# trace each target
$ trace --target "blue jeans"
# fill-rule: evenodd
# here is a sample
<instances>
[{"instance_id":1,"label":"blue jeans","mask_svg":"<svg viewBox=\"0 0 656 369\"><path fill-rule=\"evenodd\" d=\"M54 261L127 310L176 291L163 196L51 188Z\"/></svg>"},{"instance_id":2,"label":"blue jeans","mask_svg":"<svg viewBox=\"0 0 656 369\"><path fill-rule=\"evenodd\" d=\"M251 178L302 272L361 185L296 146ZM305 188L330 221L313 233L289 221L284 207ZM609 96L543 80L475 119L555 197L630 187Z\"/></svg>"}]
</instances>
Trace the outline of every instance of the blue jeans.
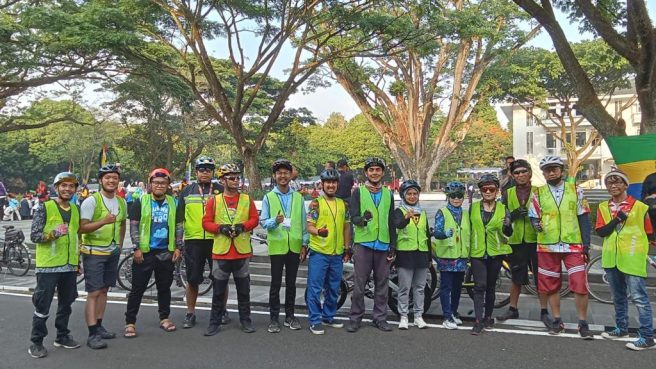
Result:
<instances>
[{"instance_id":1,"label":"blue jeans","mask_svg":"<svg viewBox=\"0 0 656 369\"><path fill-rule=\"evenodd\" d=\"M621 272L616 268L605 268L613 299L615 310L615 318L617 327L624 331L628 330L628 297L633 301L638 311L638 315L640 326L639 330L640 336L648 339L653 337L652 309L647 292L645 278L626 274Z\"/></svg>"},{"instance_id":2,"label":"blue jeans","mask_svg":"<svg viewBox=\"0 0 656 369\"><path fill-rule=\"evenodd\" d=\"M462 286L464 279L465 272L452 272L440 271L440 300L443 313L443 317L445 320L450 318L457 313L460 299Z\"/></svg>"},{"instance_id":3,"label":"blue jeans","mask_svg":"<svg viewBox=\"0 0 656 369\"><path fill-rule=\"evenodd\" d=\"M308 262L307 291L307 300L306 302L309 313L309 321L311 325L320 324L322 320L329 321L333 320L337 310L337 298L340 292L340 283L342 278L343 264L341 255L326 255L310 250ZM321 303L321 296L323 290L324 296L323 307Z\"/></svg>"}]
</instances>

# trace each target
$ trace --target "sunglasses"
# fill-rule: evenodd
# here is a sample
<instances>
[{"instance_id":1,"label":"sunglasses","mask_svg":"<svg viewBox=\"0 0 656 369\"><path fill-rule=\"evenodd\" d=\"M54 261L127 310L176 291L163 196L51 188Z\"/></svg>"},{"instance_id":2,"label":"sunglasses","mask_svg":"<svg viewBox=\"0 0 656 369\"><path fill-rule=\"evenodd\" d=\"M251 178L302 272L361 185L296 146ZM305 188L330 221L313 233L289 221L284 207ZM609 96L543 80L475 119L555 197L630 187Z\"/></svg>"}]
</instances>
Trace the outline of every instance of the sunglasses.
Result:
<instances>
[{"instance_id":1,"label":"sunglasses","mask_svg":"<svg viewBox=\"0 0 656 369\"><path fill-rule=\"evenodd\" d=\"M484 193L495 193L497 192L497 188L495 187L484 187L480 188L480 191Z\"/></svg>"},{"instance_id":2,"label":"sunglasses","mask_svg":"<svg viewBox=\"0 0 656 369\"><path fill-rule=\"evenodd\" d=\"M524 169L519 169L521 170L516 170L511 173L515 175L516 175L528 173L528 170Z\"/></svg>"},{"instance_id":3,"label":"sunglasses","mask_svg":"<svg viewBox=\"0 0 656 369\"><path fill-rule=\"evenodd\" d=\"M240 180L240 176L225 176L224 178L227 180L232 181L236 181Z\"/></svg>"},{"instance_id":4,"label":"sunglasses","mask_svg":"<svg viewBox=\"0 0 656 369\"><path fill-rule=\"evenodd\" d=\"M199 168L198 167L197 172L204 173L209 173L213 172L213 169L207 168Z\"/></svg>"},{"instance_id":5,"label":"sunglasses","mask_svg":"<svg viewBox=\"0 0 656 369\"><path fill-rule=\"evenodd\" d=\"M464 197L464 193L452 193L447 196L451 199L463 199Z\"/></svg>"}]
</instances>

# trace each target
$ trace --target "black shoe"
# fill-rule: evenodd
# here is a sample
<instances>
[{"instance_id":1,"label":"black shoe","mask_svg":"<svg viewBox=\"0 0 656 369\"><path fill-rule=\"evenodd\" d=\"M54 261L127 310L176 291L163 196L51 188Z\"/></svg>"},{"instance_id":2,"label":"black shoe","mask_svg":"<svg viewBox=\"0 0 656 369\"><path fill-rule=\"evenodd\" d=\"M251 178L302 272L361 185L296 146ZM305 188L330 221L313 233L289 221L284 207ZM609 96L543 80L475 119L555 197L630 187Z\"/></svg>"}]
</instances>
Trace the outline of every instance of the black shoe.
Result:
<instances>
[{"instance_id":1,"label":"black shoe","mask_svg":"<svg viewBox=\"0 0 656 369\"><path fill-rule=\"evenodd\" d=\"M97 333L102 339L113 339L116 337L116 333L107 331L105 327L99 325Z\"/></svg>"},{"instance_id":2,"label":"black shoe","mask_svg":"<svg viewBox=\"0 0 656 369\"><path fill-rule=\"evenodd\" d=\"M484 318L482 323L484 327L484 330L489 330L487 331L494 329L494 326L495 322L494 318L488 317L489 318Z\"/></svg>"},{"instance_id":3,"label":"black shoe","mask_svg":"<svg viewBox=\"0 0 656 369\"><path fill-rule=\"evenodd\" d=\"M226 310L221 318L221 323L222 325L226 325L230 323L231 322L231 318L230 318L227 310Z\"/></svg>"},{"instance_id":4,"label":"black shoe","mask_svg":"<svg viewBox=\"0 0 656 369\"><path fill-rule=\"evenodd\" d=\"M28 349L28 353L31 357L36 358L42 358L46 357L48 353L46 349L43 345L39 344L32 344Z\"/></svg>"},{"instance_id":5,"label":"black shoe","mask_svg":"<svg viewBox=\"0 0 656 369\"><path fill-rule=\"evenodd\" d=\"M380 330L385 332L389 332L392 331L392 327L388 324L388 322L384 320L379 320L381 321L373 321L372 324L374 326Z\"/></svg>"},{"instance_id":6,"label":"black shoe","mask_svg":"<svg viewBox=\"0 0 656 369\"><path fill-rule=\"evenodd\" d=\"M483 332L484 328L484 324L481 322L476 322L473 327L470 333L473 335L479 335Z\"/></svg>"},{"instance_id":7,"label":"black shoe","mask_svg":"<svg viewBox=\"0 0 656 369\"><path fill-rule=\"evenodd\" d=\"M187 313L185 317L185 319L183 323L183 328L191 328L195 326L196 322L196 315L193 313Z\"/></svg>"},{"instance_id":8,"label":"black shoe","mask_svg":"<svg viewBox=\"0 0 656 369\"><path fill-rule=\"evenodd\" d=\"M284 326L288 327L292 330L299 330L302 328L300 322L297 318L293 317L287 317L284 322Z\"/></svg>"},{"instance_id":9,"label":"black shoe","mask_svg":"<svg viewBox=\"0 0 656 369\"><path fill-rule=\"evenodd\" d=\"M349 320L349 321L346 325L346 331L350 333L354 333L358 331L360 327L360 322L353 321Z\"/></svg>"},{"instance_id":10,"label":"black shoe","mask_svg":"<svg viewBox=\"0 0 656 369\"><path fill-rule=\"evenodd\" d=\"M578 327L579 333L582 339L587 340L593 340L594 338L594 334L590 331L589 326L587 322L583 323L580 323Z\"/></svg>"},{"instance_id":11,"label":"black shoe","mask_svg":"<svg viewBox=\"0 0 656 369\"><path fill-rule=\"evenodd\" d=\"M220 325L216 324L210 324L204 334L204 336L213 336L219 333L221 328Z\"/></svg>"},{"instance_id":12,"label":"black shoe","mask_svg":"<svg viewBox=\"0 0 656 369\"><path fill-rule=\"evenodd\" d=\"M553 320L548 312L544 314L541 314L541 320L547 329L551 329L553 325Z\"/></svg>"},{"instance_id":13,"label":"black shoe","mask_svg":"<svg viewBox=\"0 0 656 369\"><path fill-rule=\"evenodd\" d=\"M511 319L518 319L519 317L518 310L514 309L514 310L509 309L501 315L497 316L496 319L498 319L500 321L505 321Z\"/></svg>"},{"instance_id":14,"label":"black shoe","mask_svg":"<svg viewBox=\"0 0 656 369\"><path fill-rule=\"evenodd\" d=\"M254 327L253 326L252 322L249 318L249 320L245 320L241 321L241 330L245 333L253 333L256 331Z\"/></svg>"},{"instance_id":15,"label":"black shoe","mask_svg":"<svg viewBox=\"0 0 656 369\"><path fill-rule=\"evenodd\" d=\"M552 335L557 335L563 332L564 330L564 326L563 322L559 319L555 319L552 324L551 329L550 327L549 334Z\"/></svg>"},{"instance_id":16,"label":"black shoe","mask_svg":"<svg viewBox=\"0 0 656 369\"><path fill-rule=\"evenodd\" d=\"M107 347L107 343L103 341L100 335L96 334L93 335L88 337L88 338L86 343L89 348L94 349L103 349Z\"/></svg>"},{"instance_id":17,"label":"black shoe","mask_svg":"<svg viewBox=\"0 0 656 369\"><path fill-rule=\"evenodd\" d=\"M279 333L281 330L280 324L278 320L276 319L272 319L269 324L267 330L268 332L273 333Z\"/></svg>"},{"instance_id":18,"label":"black shoe","mask_svg":"<svg viewBox=\"0 0 656 369\"><path fill-rule=\"evenodd\" d=\"M80 344L76 341L69 335L59 338L57 338L54 342L54 346L57 347L61 347L69 349L73 349L81 347L80 346Z\"/></svg>"}]
</instances>

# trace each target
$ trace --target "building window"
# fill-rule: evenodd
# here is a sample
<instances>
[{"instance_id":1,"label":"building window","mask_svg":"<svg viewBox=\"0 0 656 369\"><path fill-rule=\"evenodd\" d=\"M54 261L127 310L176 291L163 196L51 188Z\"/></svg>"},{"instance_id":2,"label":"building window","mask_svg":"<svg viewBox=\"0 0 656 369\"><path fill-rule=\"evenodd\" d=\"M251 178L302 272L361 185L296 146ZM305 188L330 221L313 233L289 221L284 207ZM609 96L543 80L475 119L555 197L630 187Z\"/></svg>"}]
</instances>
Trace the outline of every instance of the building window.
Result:
<instances>
[{"instance_id":1,"label":"building window","mask_svg":"<svg viewBox=\"0 0 656 369\"><path fill-rule=\"evenodd\" d=\"M577 147L581 147L585 145L587 137L586 136L586 132L577 132L576 135L576 145Z\"/></svg>"},{"instance_id":2,"label":"building window","mask_svg":"<svg viewBox=\"0 0 656 369\"><path fill-rule=\"evenodd\" d=\"M547 149L555 149L556 147L556 139L553 133L547 133L546 136L546 145Z\"/></svg>"},{"instance_id":3,"label":"building window","mask_svg":"<svg viewBox=\"0 0 656 369\"><path fill-rule=\"evenodd\" d=\"M530 106L526 112L526 122L527 122L526 126L529 127L534 126L535 124L535 119L533 115L533 110Z\"/></svg>"},{"instance_id":4,"label":"building window","mask_svg":"<svg viewBox=\"0 0 656 369\"><path fill-rule=\"evenodd\" d=\"M615 101L614 104L615 116L619 115L622 111L623 102L621 101Z\"/></svg>"},{"instance_id":5,"label":"building window","mask_svg":"<svg viewBox=\"0 0 656 369\"><path fill-rule=\"evenodd\" d=\"M526 151L527 155L532 155L533 153L533 132L526 132Z\"/></svg>"},{"instance_id":6,"label":"building window","mask_svg":"<svg viewBox=\"0 0 656 369\"><path fill-rule=\"evenodd\" d=\"M581 116L581 114L578 110L578 108L577 104L574 104L572 108L573 112L573 116Z\"/></svg>"}]
</instances>

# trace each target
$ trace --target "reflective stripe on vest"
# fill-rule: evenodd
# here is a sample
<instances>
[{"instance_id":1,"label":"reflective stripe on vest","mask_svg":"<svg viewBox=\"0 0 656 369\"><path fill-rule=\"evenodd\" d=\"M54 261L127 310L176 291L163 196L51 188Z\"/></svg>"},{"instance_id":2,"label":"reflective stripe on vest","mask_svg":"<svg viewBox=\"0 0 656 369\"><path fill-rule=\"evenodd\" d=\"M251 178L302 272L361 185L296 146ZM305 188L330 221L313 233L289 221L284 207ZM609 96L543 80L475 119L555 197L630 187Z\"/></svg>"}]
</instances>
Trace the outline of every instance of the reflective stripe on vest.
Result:
<instances>
[{"instance_id":1,"label":"reflective stripe on vest","mask_svg":"<svg viewBox=\"0 0 656 369\"><path fill-rule=\"evenodd\" d=\"M411 218L405 228L397 230L397 242L396 246L398 251L428 251L428 238L427 234L428 230L428 226L426 212L422 210L417 224ZM400 208L405 217L407 212L405 209Z\"/></svg>"},{"instance_id":2,"label":"reflective stripe on vest","mask_svg":"<svg viewBox=\"0 0 656 369\"><path fill-rule=\"evenodd\" d=\"M512 222L513 233L509 239L508 243L512 245L518 245L524 243L533 243L537 242L537 234L532 225L528 216L526 216L521 219L518 219ZM516 187L512 187L507 190L508 210L512 212L520 207L520 202L517 195ZM531 193L536 191L538 187L531 187ZM526 203L522 205L526 208ZM530 193L529 198L530 200Z\"/></svg>"},{"instance_id":3,"label":"reflective stripe on vest","mask_svg":"<svg viewBox=\"0 0 656 369\"><path fill-rule=\"evenodd\" d=\"M570 183L565 183L564 192L560 204L556 204L555 199L548 185L544 185L537 190L541 213L541 220L543 231L537 234L537 243L544 245L552 245L561 242L569 244L578 244L582 243L581 233L578 222L577 211L577 194L575 185Z\"/></svg>"},{"instance_id":4,"label":"reflective stripe on vest","mask_svg":"<svg viewBox=\"0 0 656 369\"><path fill-rule=\"evenodd\" d=\"M149 193L141 198L141 218L139 224L139 247L142 252L147 253L150 251L150 242L152 219L152 201L155 201ZM168 209L168 251L175 251L175 217L176 213L175 201L173 197L169 195L166 195L166 201Z\"/></svg>"},{"instance_id":5,"label":"reflective stripe on vest","mask_svg":"<svg viewBox=\"0 0 656 369\"><path fill-rule=\"evenodd\" d=\"M239 194L237 209L228 209L222 194L214 196L215 206L215 215L214 222L217 224L230 224L232 225L245 223L249 219L250 207L250 197L246 194ZM252 252L249 232L242 232L239 236L232 238L226 236L220 233L214 235L214 239L212 253L218 255L224 255L229 252L231 244L234 242L236 250L239 254L248 254ZM233 217L229 213L234 213Z\"/></svg>"},{"instance_id":6,"label":"reflective stripe on vest","mask_svg":"<svg viewBox=\"0 0 656 369\"><path fill-rule=\"evenodd\" d=\"M307 220L302 218L304 202L300 193L294 191L291 195L291 214L289 214L291 221L291 227L288 231L282 227L282 224L278 224L276 228L268 230L267 241L269 255L278 255L287 254L290 250L296 253L300 253L303 239L303 223ZM269 210L269 218L273 219L279 214L285 214L279 195L271 190L266 196L268 200Z\"/></svg>"},{"instance_id":7,"label":"reflective stripe on vest","mask_svg":"<svg viewBox=\"0 0 656 369\"><path fill-rule=\"evenodd\" d=\"M470 256L474 258L482 258L485 254L492 256L509 254L513 251L507 243L506 238L502 231L506 208L501 202L496 203L494 214L486 226L484 223L481 214L481 201L477 201L472 204L470 216L472 233L470 242L471 246L471 252Z\"/></svg>"},{"instance_id":8,"label":"reflective stripe on vest","mask_svg":"<svg viewBox=\"0 0 656 369\"><path fill-rule=\"evenodd\" d=\"M454 233L452 237L442 240L437 239L433 241L433 251L437 257L447 259L468 258L470 253L470 240L471 226L468 211L464 210L462 212L462 217L460 225L457 223L451 213L447 208L438 210L442 212L444 219L444 230L453 229Z\"/></svg>"},{"instance_id":9,"label":"reflective stripe on vest","mask_svg":"<svg viewBox=\"0 0 656 369\"><path fill-rule=\"evenodd\" d=\"M325 255L341 255L344 251L344 228L346 212L346 204L342 199L334 198L336 212L334 215L324 196L318 197L319 211L319 216L314 226L318 229L325 227L328 229L328 236L324 238L319 236L310 235L309 246L312 250Z\"/></svg>"},{"instance_id":10,"label":"reflective stripe on vest","mask_svg":"<svg viewBox=\"0 0 656 369\"><path fill-rule=\"evenodd\" d=\"M119 212L114 223L105 225L95 231L90 233L82 234L82 241L81 252L88 254L108 255L112 252L114 247L120 242L120 227L127 217L127 204L123 198L116 196L119 206ZM92 195L96 202L96 204L91 222L96 222L106 217L110 213L99 191Z\"/></svg>"},{"instance_id":11,"label":"reflective stripe on vest","mask_svg":"<svg viewBox=\"0 0 656 369\"><path fill-rule=\"evenodd\" d=\"M360 210L359 215L362 216L367 209L372 213L372 218L368 223L366 227L358 226L354 226L355 232L354 242L359 243L372 242L379 240L384 243L390 243L390 235L388 225L389 212L393 204L392 195L388 188L383 187L381 190L381 198L378 207L376 207L371 194L364 185L359 187L360 203Z\"/></svg>"},{"instance_id":12,"label":"reflective stripe on vest","mask_svg":"<svg viewBox=\"0 0 656 369\"><path fill-rule=\"evenodd\" d=\"M36 268L47 268L60 267L69 265L77 267L79 258L78 239L79 224L80 218L79 212L76 206L71 204L70 208L71 214L71 218L68 224L68 232L67 234L49 242L41 243L36 243ZM46 217L43 233L46 234L54 230L60 225L65 223L61 215L55 200L49 200L43 203L45 209Z\"/></svg>"},{"instance_id":13,"label":"reflective stripe on vest","mask_svg":"<svg viewBox=\"0 0 656 369\"><path fill-rule=\"evenodd\" d=\"M623 273L641 277L647 277L647 265L646 261L649 245L649 241L644 228L645 216L648 210L648 205L636 200L627 218L619 232L615 229L610 235L604 238L602 250L602 268L616 268ZM612 216L609 206L609 202L605 201L599 205L599 209L605 224L607 224L612 220Z\"/></svg>"}]
</instances>

